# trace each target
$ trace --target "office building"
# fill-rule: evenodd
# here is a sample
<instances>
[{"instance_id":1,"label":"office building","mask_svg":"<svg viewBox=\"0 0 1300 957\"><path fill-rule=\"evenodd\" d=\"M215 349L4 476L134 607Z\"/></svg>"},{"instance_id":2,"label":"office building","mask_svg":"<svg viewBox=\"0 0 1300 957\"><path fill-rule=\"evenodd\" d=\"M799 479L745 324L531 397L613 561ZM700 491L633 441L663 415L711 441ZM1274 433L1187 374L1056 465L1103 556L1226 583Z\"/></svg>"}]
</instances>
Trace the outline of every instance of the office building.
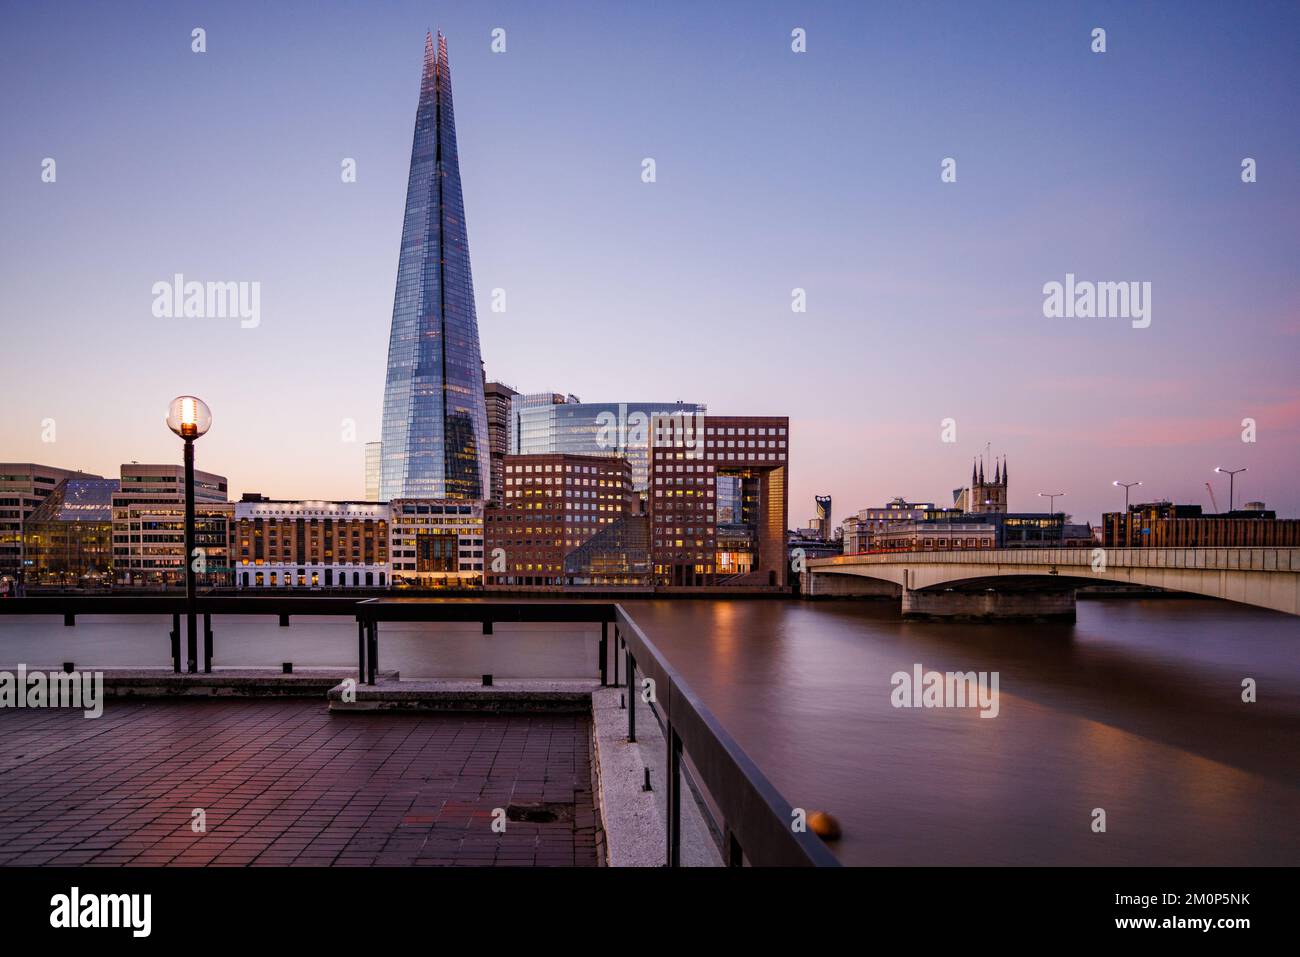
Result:
<instances>
[{"instance_id":1,"label":"office building","mask_svg":"<svg viewBox=\"0 0 1300 957\"><path fill-rule=\"evenodd\" d=\"M432 37L427 38L411 158L390 336L382 422L381 501L409 498L442 498L482 499L489 493L489 458L485 397L446 41L439 33L436 48Z\"/></svg>"},{"instance_id":2,"label":"office building","mask_svg":"<svg viewBox=\"0 0 1300 957\"><path fill-rule=\"evenodd\" d=\"M917 551L960 551L997 548L997 527L990 521L934 521L914 520L892 523L875 532L871 551L876 552Z\"/></svg>"},{"instance_id":3,"label":"office building","mask_svg":"<svg viewBox=\"0 0 1300 957\"><path fill-rule=\"evenodd\" d=\"M633 490L644 493L648 486L649 460L648 456L650 423L658 416L702 415L707 411L704 405L674 402L584 403L571 396L561 401L559 395L541 394L522 398L512 413L516 423L511 451L515 454L552 454L556 453L617 456L627 459L631 467Z\"/></svg>"},{"instance_id":4,"label":"office building","mask_svg":"<svg viewBox=\"0 0 1300 957\"><path fill-rule=\"evenodd\" d=\"M1245 507L1224 513L1204 514L1200 505L1177 505L1168 501L1132 505L1127 515L1121 512L1104 513L1102 524L1102 539L1104 547L1222 548L1269 547L1300 548L1300 520L1278 520L1275 512L1258 502L1247 503Z\"/></svg>"},{"instance_id":5,"label":"office building","mask_svg":"<svg viewBox=\"0 0 1300 957\"><path fill-rule=\"evenodd\" d=\"M510 437L512 401L519 393L500 382L486 382L484 388L485 393L490 461L490 491L488 500L497 506L502 502L504 459L510 450Z\"/></svg>"},{"instance_id":6,"label":"office building","mask_svg":"<svg viewBox=\"0 0 1300 957\"><path fill-rule=\"evenodd\" d=\"M112 585L113 557L113 496L119 484L116 480L73 476L62 480L27 517L24 526L24 580L26 587L51 586L86 588L106 588Z\"/></svg>"},{"instance_id":7,"label":"office building","mask_svg":"<svg viewBox=\"0 0 1300 957\"><path fill-rule=\"evenodd\" d=\"M485 514L486 587L526 590L560 590L565 584L565 559L568 554L631 513L633 499L630 465L619 457L558 454L507 456L504 462L504 493L501 508L488 508Z\"/></svg>"},{"instance_id":8,"label":"office building","mask_svg":"<svg viewBox=\"0 0 1300 957\"><path fill-rule=\"evenodd\" d=\"M399 499L390 503L391 583L394 588L435 589L444 588L476 588L482 586L484 561L484 507L482 502L459 500Z\"/></svg>"},{"instance_id":9,"label":"office building","mask_svg":"<svg viewBox=\"0 0 1300 957\"><path fill-rule=\"evenodd\" d=\"M579 404L580 400L575 396L558 393L545 392L541 393L516 394L512 396L509 413L508 442L507 455L557 452L550 439L553 428L552 420L549 415L537 414L532 410L545 409L554 405Z\"/></svg>"},{"instance_id":10,"label":"office building","mask_svg":"<svg viewBox=\"0 0 1300 957\"><path fill-rule=\"evenodd\" d=\"M75 476L98 480L101 476L34 463L0 463L0 594L16 590L24 567L24 547L23 528L26 517L65 479Z\"/></svg>"},{"instance_id":11,"label":"office building","mask_svg":"<svg viewBox=\"0 0 1300 957\"><path fill-rule=\"evenodd\" d=\"M185 470L183 465L127 463L121 466L119 487L112 499L113 521L114 579L118 585L137 587L183 583L183 567L178 554L184 550L183 535L174 555L158 537L167 535L166 529L143 530L143 524L157 521L164 522L179 509L183 522ZM228 483L225 476L196 469L194 473L194 491L197 530L199 512L202 506L227 503ZM205 540L214 548L221 536L220 526L229 521L226 513L204 518ZM161 507L156 519L145 519L151 507Z\"/></svg>"},{"instance_id":12,"label":"office building","mask_svg":"<svg viewBox=\"0 0 1300 957\"><path fill-rule=\"evenodd\" d=\"M130 504L116 511L119 517L114 524L115 543L119 538L127 543L129 568L115 576L118 585L139 588L183 589L185 585L185 509L183 501L166 504ZM199 559L195 572L196 588L230 588L234 583L231 553L234 531L234 503L196 502L194 548L203 550L190 560Z\"/></svg>"},{"instance_id":13,"label":"office building","mask_svg":"<svg viewBox=\"0 0 1300 957\"><path fill-rule=\"evenodd\" d=\"M268 499L250 492L235 507L235 584L239 589L347 589L388 587L390 574L389 541L390 506L386 503L360 502L289 501Z\"/></svg>"},{"instance_id":14,"label":"office building","mask_svg":"<svg viewBox=\"0 0 1300 957\"><path fill-rule=\"evenodd\" d=\"M901 497L896 497L883 506L860 509L856 514L845 519L843 525L842 550L844 554L855 554L867 552L872 546L873 536L891 524L910 521L948 520L958 511L954 508L937 508L933 502L911 502Z\"/></svg>"},{"instance_id":15,"label":"office building","mask_svg":"<svg viewBox=\"0 0 1300 957\"><path fill-rule=\"evenodd\" d=\"M788 582L787 539L789 432L787 417L727 416L676 414L655 417L650 432L648 499L653 576L657 587L705 587L712 586L785 588ZM738 488L729 523L718 523L717 488L720 476L736 480Z\"/></svg>"}]
</instances>

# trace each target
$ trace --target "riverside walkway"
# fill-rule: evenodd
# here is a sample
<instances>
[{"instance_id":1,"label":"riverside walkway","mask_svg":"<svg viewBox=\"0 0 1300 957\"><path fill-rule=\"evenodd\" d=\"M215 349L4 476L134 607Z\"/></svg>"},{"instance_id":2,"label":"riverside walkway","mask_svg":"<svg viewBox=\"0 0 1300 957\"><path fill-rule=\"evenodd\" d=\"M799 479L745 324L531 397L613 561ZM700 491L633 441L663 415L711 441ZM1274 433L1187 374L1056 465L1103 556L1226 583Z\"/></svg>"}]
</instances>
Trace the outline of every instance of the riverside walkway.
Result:
<instances>
[{"instance_id":1,"label":"riverside walkway","mask_svg":"<svg viewBox=\"0 0 1300 957\"><path fill-rule=\"evenodd\" d=\"M447 865L594 866L598 863L598 820L593 801L590 717L578 714L377 714L353 718L332 717L320 700L223 700L118 701L93 721L70 709L0 710L0 866L234 865L369 866Z\"/></svg>"}]
</instances>

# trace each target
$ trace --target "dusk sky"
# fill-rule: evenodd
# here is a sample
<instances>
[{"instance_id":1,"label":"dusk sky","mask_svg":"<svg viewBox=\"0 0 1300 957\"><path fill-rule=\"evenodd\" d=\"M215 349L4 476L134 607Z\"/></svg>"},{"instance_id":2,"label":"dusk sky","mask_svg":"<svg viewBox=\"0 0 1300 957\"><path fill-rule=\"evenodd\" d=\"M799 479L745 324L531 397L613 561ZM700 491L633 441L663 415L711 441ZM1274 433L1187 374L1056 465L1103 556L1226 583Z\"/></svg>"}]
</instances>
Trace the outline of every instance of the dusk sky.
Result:
<instances>
[{"instance_id":1,"label":"dusk sky","mask_svg":"<svg viewBox=\"0 0 1300 957\"><path fill-rule=\"evenodd\" d=\"M1226 509L1229 485L1214 466L1238 468L1237 501L1263 500L1282 517L1300 516L1300 62L1295 46L1300 5L1289 3L388 3L71 3L5 4L0 41L4 139L0 140L0 456L117 476L122 461L180 461L180 443L162 424L169 399L190 392L210 403L215 425L198 446L197 467L229 475L233 496L252 489L279 498L362 498L364 441L377 440L409 159L426 29L447 35L482 351L488 375L521 390L570 392L588 401L691 400L718 414L789 415L792 437L791 527L805 525L817 493L834 495L835 518L899 495L947 504L985 445L1011 462L1010 509L1040 510L1039 490L1069 493L1057 504L1084 521L1124 503L1112 480L1143 481L1138 498L1208 504L1207 480ZM151 286L180 273L190 280L261 283L261 320L155 318ZM1150 327L1121 318L1045 318L1043 285L1078 280L1151 283ZM807 30L807 53L791 52L792 29ZM1090 51L1092 28L1106 29L1106 53ZM792 289L806 289L807 313L791 311ZM956 159L957 182L941 182L941 161ZM956 419L957 442L940 441L943 419ZM206 30L207 52L191 52L193 28ZM341 182L343 159L356 159L357 182ZM642 159L655 159L657 182L642 183ZM491 311L493 288L506 290L506 313ZM1242 183L1245 157L1256 160L1257 183ZM1244 418L1256 421L1257 442L1242 442ZM506 30L506 53L490 49L496 27ZM44 159L56 160L56 182L42 182Z\"/></svg>"}]
</instances>

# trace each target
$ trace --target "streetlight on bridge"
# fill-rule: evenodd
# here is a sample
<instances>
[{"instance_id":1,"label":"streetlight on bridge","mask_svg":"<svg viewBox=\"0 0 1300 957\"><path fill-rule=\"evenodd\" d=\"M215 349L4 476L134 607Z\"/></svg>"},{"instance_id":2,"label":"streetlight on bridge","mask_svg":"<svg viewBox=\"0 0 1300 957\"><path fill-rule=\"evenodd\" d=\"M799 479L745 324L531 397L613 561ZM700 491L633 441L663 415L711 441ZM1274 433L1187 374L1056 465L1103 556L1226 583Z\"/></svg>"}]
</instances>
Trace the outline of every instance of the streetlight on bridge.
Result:
<instances>
[{"instance_id":1,"label":"streetlight on bridge","mask_svg":"<svg viewBox=\"0 0 1300 957\"><path fill-rule=\"evenodd\" d=\"M1125 490L1125 503L1124 518L1125 540L1126 546L1131 544L1131 538L1128 531L1129 527L1129 495L1131 487L1143 485L1140 481L1130 482L1126 483L1115 480L1112 484L1117 487L1123 487Z\"/></svg>"},{"instance_id":2,"label":"streetlight on bridge","mask_svg":"<svg viewBox=\"0 0 1300 957\"><path fill-rule=\"evenodd\" d=\"M208 431L212 419L210 409L203 401L193 396L180 396L172 400L166 420L168 427L184 441L185 496L184 562L186 595L188 672L197 673L198 658L195 581L193 562L195 547L194 442Z\"/></svg>"},{"instance_id":3,"label":"streetlight on bridge","mask_svg":"<svg viewBox=\"0 0 1300 957\"><path fill-rule=\"evenodd\" d=\"M1062 497L1067 493L1063 492L1051 493L1041 492L1037 494L1041 497L1049 497L1049 511L1053 516L1056 514L1054 504L1055 497ZM1064 526L1064 516L1062 516L1062 522L1059 540L1063 542Z\"/></svg>"},{"instance_id":4,"label":"streetlight on bridge","mask_svg":"<svg viewBox=\"0 0 1300 957\"><path fill-rule=\"evenodd\" d=\"M1233 470L1220 467L1216 467L1215 472L1229 474L1230 478L1230 489L1229 512L1233 512L1233 499L1235 474L1246 471L1245 467Z\"/></svg>"}]
</instances>

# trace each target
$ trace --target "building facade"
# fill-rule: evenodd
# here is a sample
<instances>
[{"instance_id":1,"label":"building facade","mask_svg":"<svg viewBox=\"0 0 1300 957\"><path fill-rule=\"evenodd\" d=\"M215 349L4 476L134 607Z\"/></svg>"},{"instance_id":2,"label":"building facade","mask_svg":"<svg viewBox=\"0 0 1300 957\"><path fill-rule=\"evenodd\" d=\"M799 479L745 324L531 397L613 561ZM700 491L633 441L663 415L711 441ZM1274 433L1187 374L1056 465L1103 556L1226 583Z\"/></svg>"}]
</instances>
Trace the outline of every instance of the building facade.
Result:
<instances>
[{"instance_id":1,"label":"building facade","mask_svg":"<svg viewBox=\"0 0 1300 957\"><path fill-rule=\"evenodd\" d=\"M633 498L630 465L618 457L557 454L507 456L504 462L504 492L502 506L485 510L485 587L557 591L565 587L565 556L631 513Z\"/></svg>"},{"instance_id":2,"label":"building facade","mask_svg":"<svg viewBox=\"0 0 1300 957\"><path fill-rule=\"evenodd\" d=\"M890 524L875 533L872 550L877 552L912 551L960 551L997 548L997 529L993 523L974 521L903 521Z\"/></svg>"},{"instance_id":3,"label":"building facade","mask_svg":"<svg viewBox=\"0 0 1300 957\"><path fill-rule=\"evenodd\" d=\"M504 459L510 450L510 432L512 401L519 393L500 382L486 382L484 388L485 393L490 461L490 488L488 500L497 506L501 503L503 487Z\"/></svg>"},{"instance_id":4,"label":"building facade","mask_svg":"<svg viewBox=\"0 0 1300 957\"><path fill-rule=\"evenodd\" d=\"M117 480L74 477L63 479L27 517L24 526L24 582L27 587L46 586L86 588L109 588L113 580L113 496L119 485Z\"/></svg>"},{"instance_id":5,"label":"building facade","mask_svg":"<svg viewBox=\"0 0 1300 957\"><path fill-rule=\"evenodd\" d=\"M439 33L436 48L432 37L427 37L411 159L390 336L382 422L381 501L409 498L485 498L490 482L486 404L455 125L450 72L445 39Z\"/></svg>"},{"instance_id":6,"label":"building facade","mask_svg":"<svg viewBox=\"0 0 1300 957\"><path fill-rule=\"evenodd\" d=\"M158 507L162 516L179 509L183 520L185 474L184 465L130 463L121 465L119 487L112 500L114 575L116 584L133 587L175 584L183 579L183 568L177 558L184 549L183 538L175 554L169 557L162 543L141 529L141 516ZM227 503L228 482L225 476L195 469L194 476L194 495L196 507L196 529L198 510L207 505ZM218 529L214 525L204 531L215 546ZM226 520L220 515L211 520L216 523Z\"/></svg>"},{"instance_id":7,"label":"building facade","mask_svg":"<svg viewBox=\"0 0 1300 957\"><path fill-rule=\"evenodd\" d=\"M435 589L444 588L479 588L483 582L484 550L484 506L482 502L459 500L398 499L390 503L391 583L394 588Z\"/></svg>"},{"instance_id":8,"label":"building facade","mask_svg":"<svg viewBox=\"0 0 1300 957\"><path fill-rule=\"evenodd\" d=\"M16 591L21 581L24 567L24 520L65 479L76 476L93 479L103 477L35 463L0 463L0 595Z\"/></svg>"},{"instance_id":9,"label":"building facade","mask_svg":"<svg viewBox=\"0 0 1300 957\"><path fill-rule=\"evenodd\" d=\"M235 586L240 589L327 589L388 588L390 578L389 534L390 510L388 503L269 500L252 493L235 505Z\"/></svg>"},{"instance_id":10,"label":"building facade","mask_svg":"<svg viewBox=\"0 0 1300 957\"><path fill-rule=\"evenodd\" d=\"M511 453L516 454L552 454L557 453L618 456L627 459L631 466L633 489L638 492L646 492L649 482L649 434L651 422L658 416L702 415L707 411L704 405L673 402L582 403L572 396L541 394L522 398L513 412L515 424Z\"/></svg>"},{"instance_id":11,"label":"building facade","mask_svg":"<svg viewBox=\"0 0 1300 957\"><path fill-rule=\"evenodd\" d=\"M131 504L116 511L119 517L114 522L115 550L123 540L129 545L129 567L114 576L118 585L142 588L185 588L185 508L183 502L166 504ZM195 548L203 550L196 557L195 580L197 588L228 588L234 585L234 567L231 555L234 531L234 503L195 502Z\"/></svg>"},{"instance_id":12,"label":"building facade","mask_svg":"<svg viewBox=\"0 0 1300 957\"><path fill-rule=\"evenodd\" d=\"M1215 514L1205 514L1199 505L1177 505L1170 502L1134 504L1127 514L1120 512L1104 513L1102 525L1102 542L1105 547L1161 547L1165 548L1238 547L1300 547L1300 520L1278 520L1275 512L1264 508L1262 503L1248 503L1246 508Z\"/></svg>"},{"instance_id":13,"label":"building facade","mask_svg":"<svg viewBox=\"0 0 1300 957\"><path fill-rule=\"evenodd\" d=\"M883 506L860 509L856 514L844 519L842 548L843 554L858 554L871 550L874 535L892 524L902 522L947 520L957 512L955 508L937 508L933 502L910 502L901 497L896 497Z\"/></svg>"},{"instance_id":14,"label":"building facade","mask_svg":"<svg viewBox=\"0 0 1300 957\"><path fill-rule=\"evenodd\" d=\"M382 442L370 442L365 444L364 451L365 458L364 465L364 496L366 501L381 501Z\"/></svg>"},{"instance_id":15,"label":"building facade","mask_svg":"<svg viewBox=\"0 0 1300 957\"><path fill-rule=\"evenodd\" d=\"M789 579L787 556L789 430L787 417L722 416L680 414L655 417L650 432L648 499L652 572L656 587L763 586L785 589ZM730 523L718 524L718 479L734 480L738 487Z\"/></svg>"}]
</instances>

